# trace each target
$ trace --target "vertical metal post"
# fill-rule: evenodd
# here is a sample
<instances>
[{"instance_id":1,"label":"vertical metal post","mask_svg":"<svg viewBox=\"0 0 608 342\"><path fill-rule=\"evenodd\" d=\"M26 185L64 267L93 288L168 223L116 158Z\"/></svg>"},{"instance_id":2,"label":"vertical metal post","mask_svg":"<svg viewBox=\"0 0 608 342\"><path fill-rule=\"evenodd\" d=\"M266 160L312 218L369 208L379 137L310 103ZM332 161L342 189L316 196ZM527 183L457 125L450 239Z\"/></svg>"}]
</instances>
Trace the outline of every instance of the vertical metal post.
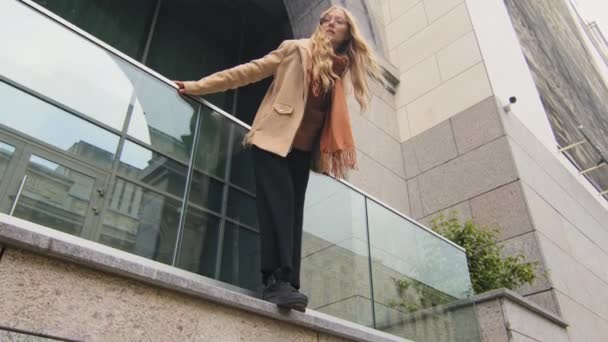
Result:
<instances>
[{"instance_id":1,"label":"vertical metal post","mask_svg":"<svg viewBox=\"0 0 608 342\"><path fill-rule=\"evenodd\" d=\"M184 230L188 204L193 172L197 149L199 139L202 113L201 111L202 105L199 103L198 109L192 146L185 185L183 202L180 211L180 216L173 256L171 265L176 267L179 260L179 252L181 248L181 244Z\"/></svg>"},{"instance_id":2,"label":"vertical metal post","mask_svg":"<svg viewBox=\"0 0 608 342\"><path fill-rule=\"evenodd\" d=\"M364 196L365 216L366 228L368 251L368 262L370 281L371 303L371 307L373 328L376 328L376 323L375 302L374 290L373 279L372 261L371 252L371 244L369 223L368 208L368 198Z\"/></svg>"},{"instance_id":3,"label":"vertical metal post","mask_svg":"<svg viewBox=\"0 0 608 342\"><path fill-rule=\"evenodd\" d=\"M13 214L16 208L18 201L20 197L26 181L27 179L27 175L24 175L21 182L13 204L9 213L9 216L13 216Z\"/></svg>"}]
</instances>

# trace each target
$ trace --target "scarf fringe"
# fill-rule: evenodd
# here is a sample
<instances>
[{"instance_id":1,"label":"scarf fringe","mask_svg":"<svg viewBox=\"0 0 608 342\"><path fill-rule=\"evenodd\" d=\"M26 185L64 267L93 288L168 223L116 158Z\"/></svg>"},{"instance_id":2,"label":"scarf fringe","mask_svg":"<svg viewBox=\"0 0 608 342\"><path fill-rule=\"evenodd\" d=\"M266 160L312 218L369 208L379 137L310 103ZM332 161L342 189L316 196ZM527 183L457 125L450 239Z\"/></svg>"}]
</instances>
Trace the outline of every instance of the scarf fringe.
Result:
<instances>
[{"instance_id":1,"label":"scarf fringe","mask_svg":"<svg viewBox=\"0 0 608 342\"><path fill-rule=\"evenodd\" d=\"M354 149L349 149L349 150L329 152L321 152L321 172L328 174L337 179L344 179L348 171L357 169L357 164L356 153Z\"/></svg>"}]
</instances>

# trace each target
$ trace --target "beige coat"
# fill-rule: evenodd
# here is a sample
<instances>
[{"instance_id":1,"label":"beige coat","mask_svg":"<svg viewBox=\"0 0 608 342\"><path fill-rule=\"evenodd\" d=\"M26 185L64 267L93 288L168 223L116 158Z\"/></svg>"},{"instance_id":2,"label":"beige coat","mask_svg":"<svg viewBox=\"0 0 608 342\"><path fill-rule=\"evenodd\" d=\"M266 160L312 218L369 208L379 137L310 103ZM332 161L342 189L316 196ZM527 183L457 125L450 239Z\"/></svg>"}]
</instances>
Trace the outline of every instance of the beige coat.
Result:
<instances>
[{"instance_id":1,"label":"beige coat","mask_svg":"<svg viewBox=\"0 0 608 342\"><path fill-rule=\"evenodd\" d=\"M201 95L225 91L252 83L274 75L274 80L270 86L260 106L253 122L251 130L246 137L246 143L255 145L262 149L284 157L289 153L296 133L303 118L309 86L307 70L310 62L311 48L310 39L286 40L279 47L262 58L207 76L196 82L186 82L186 87L192 94Z\"/></svg>"}]
</instances>

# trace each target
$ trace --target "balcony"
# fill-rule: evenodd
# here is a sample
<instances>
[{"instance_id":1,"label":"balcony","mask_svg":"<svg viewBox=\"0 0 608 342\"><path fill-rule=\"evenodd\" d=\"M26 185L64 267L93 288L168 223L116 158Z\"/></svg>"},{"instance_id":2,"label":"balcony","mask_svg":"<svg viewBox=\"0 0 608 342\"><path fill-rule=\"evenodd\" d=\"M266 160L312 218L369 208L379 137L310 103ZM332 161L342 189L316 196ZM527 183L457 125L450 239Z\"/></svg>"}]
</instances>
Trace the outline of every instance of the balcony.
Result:
<instances>
[{"instance_id":1,"label":"balcony","mask_svg":"<svg viewBox=\"0 0 608 342\"><path fill-rule=\"evenodd\" d=\"M170 80L30 2L4 1L0 5L0 41L4 49L0 57L0 211L19 218L218 281L217 284L255 297L259 288L259 250L251 153L240 144L249 127L214 105L199 98L179 96ZM301 290L310 296L310 309L413 340L479 340L473 307L455 308L454 303L473 295L464 250L348 183L312 173L305 208Z\"/></svg>"}]
</instances>

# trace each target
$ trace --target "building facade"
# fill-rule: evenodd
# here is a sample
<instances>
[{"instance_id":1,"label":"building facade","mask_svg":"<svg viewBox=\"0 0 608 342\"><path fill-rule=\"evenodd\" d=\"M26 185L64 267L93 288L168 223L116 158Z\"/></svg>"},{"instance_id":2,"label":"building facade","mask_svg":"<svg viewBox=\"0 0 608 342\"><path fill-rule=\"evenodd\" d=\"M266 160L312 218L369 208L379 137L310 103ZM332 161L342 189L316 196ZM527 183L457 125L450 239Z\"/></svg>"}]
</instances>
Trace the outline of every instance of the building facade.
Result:
<instances>
[{"instance_id":1,"label":"building facade","mask_svg":"<svg viewBox=\"0 0 608 342\"><path fill-rule=\"evenodd\" d=\"M345 183L314 175L307 195L303 255L303 290L311 296L311 309L414 341L545 340L600 341L608 338L608 274L603 266L608 260L608 173L602 167L608 142L608 89L588 57L581 30L567 1L473 0L333 0L219 1L169 0L116 2L93 1L1 0L0 40L5 48L0 56L0 172L0 211L10 215L218 281L217 285L252 294L259 286L255 189L249 152L239 144L271 80L202 99L179 97L169 80L196 78L264 55L285 39L309 37L321 12L334 3L353 11L367 39L374 47L384 71L386 84L374 84L370 108L361 112L351 95L349 105L360 165ZM455 210L461 218L501 227L500 239L508 255L523 254L537 263L537 281L516 291L533 305L569 323L567 331L530 328L506 313L504 301L465 302L473 296L464 251L426 229L432 217ZM27 321L18 329L29 331ZM483 312L504 312L495 317ZM505 107L513 96L518 102Z\"/></svg>"}]
</instances>

